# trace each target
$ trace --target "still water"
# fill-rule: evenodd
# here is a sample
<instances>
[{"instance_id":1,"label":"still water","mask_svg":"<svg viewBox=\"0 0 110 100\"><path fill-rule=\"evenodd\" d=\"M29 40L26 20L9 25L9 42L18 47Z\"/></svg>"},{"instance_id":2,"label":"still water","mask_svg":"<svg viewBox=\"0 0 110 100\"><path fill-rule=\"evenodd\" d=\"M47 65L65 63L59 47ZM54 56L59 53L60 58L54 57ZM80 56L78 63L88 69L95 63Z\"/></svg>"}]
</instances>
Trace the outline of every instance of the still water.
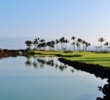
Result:
<instances>
[{"instance_id":1,"label":"still water","mask_svg":"<svg viewBox=\"0 0 110 100\"><path fill-rule=\"evenodd\" d=\"M87 72L78 71L73 68L69 66L66 66L59 62L56 57L25 57L19 56L21 57L14 57L16 58L11 57L0 59L0 100L96 100L97 97L103 97L103 94L98 90L98 86L102 86L107 83L105 78L103 81L101 78L99 78L95 77L93 74L85 73Z\"/></svg>"}]
</instances>

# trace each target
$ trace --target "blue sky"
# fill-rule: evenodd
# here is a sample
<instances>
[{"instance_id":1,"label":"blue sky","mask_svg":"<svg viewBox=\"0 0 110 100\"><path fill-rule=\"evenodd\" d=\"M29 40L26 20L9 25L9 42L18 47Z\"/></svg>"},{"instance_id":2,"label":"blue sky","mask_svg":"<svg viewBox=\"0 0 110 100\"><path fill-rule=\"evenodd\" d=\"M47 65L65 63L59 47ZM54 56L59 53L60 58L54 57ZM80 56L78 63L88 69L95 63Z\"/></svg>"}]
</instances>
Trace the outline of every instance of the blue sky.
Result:
<instances>
[{"instance_id":1,"label":"blue sky","mask_svg":"<svg viewBox=\"0 0 110 100\"><path fill-rule=\"evenodd\" d=\"M94 44L97 43L98 38L103 37L106 41L110 42L110 0L0 0L0 37L34 37L49 38L54 39L59 38L63 36L68 39L72 38L70 37L72 36L76 36L77 38L81 38L86 41Z\"/></svg>"}]
</instances>

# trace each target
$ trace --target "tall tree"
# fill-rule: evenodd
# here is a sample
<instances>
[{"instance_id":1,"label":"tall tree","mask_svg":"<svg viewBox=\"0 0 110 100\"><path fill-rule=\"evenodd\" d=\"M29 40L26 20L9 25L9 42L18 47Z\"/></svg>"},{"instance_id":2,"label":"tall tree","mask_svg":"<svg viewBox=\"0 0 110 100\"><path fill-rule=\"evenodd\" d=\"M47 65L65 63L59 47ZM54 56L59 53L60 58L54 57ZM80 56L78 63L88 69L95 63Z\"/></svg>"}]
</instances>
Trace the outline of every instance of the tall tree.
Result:
<instances>
[{"instance_id":1,"label":"tall tree","mask_svg":"<svg viewBox=\"0 0 110 100\"><path fill-rule=\"evenodd\" d=\"M67 50L67 44L69 41L67 39L63 41L66 43L65 49Z\"/></svg>"},{"instance_id":2,"label":"tall tree","mask_svg":"<svg viewBox=\"0 0 110 100\"><path fill-rule=\"evenodd\" d=\"M77 41L76 46L77 46L77 50L80 50L78 49L80 45Z\"/></svg>"},{"instance_id":3,"label":"tall tree","mask_svg":"<svg viewBox=\"0 0 110 100\"><path fill-rule=\"evenodd\" d=\"M78 38L77 41L79 44L79 51L80 49L80 48L82 40L81 38Z\"/></svg>"},{"instance_id":4,"label":"tall tree","mask_svg":"<svg viewBox=\"0 0 110 100\"><path fill-rule=\"evenodd\" d=\"M73 40L72 44L74 48L74 52L75 50L75 41L76 37L73 36L72 35L71 40Z\"/></svg>"},{"instance_id":5,"label":"tall tree","mask_svg":"<svg viewBox=\"0 0 110 100\"><path fill-rule=\"evenodd\" d=\"M45 42L43 42L41 46L42 46L43 50L45 50L46 46L47 46Z\"/></svg>"},{"instance_id":6,"label":"tall tree","mask_svg":"<svg viewBox=\"0 0 110 100\"><path fill-rule=\"evenodd\" d=\"M49 51L50 51L51 43L52 42L47 42L47 46L49 47Z\"/></svg>"},{"instance_id":7,"label":"tall tree","mask_svg":"<svg viewBox=\"0 0 110 100\"><path fill-rule=\"evenodd\" d=\"M31 49L32 43L32 41L28 40L26 41L25 42L25 43L28 47L28 49Z\"/></svg>"},{"instance_id":8,"label":"tall tree","mask_svg":"<svg viewBox=\"0 0 110 100\"><path fill-rule=\"evenodd\" d=\"M75 52L75 42L72 42L73 48Z\"/></svg>"},{"instance_id":9,"label":"tall tree","mask_svg":"<svg viewBox=\"0 0 110 100\"><path fill-rule=\"evenodd\" d=\"M58 46L59 41L60 40L56 39L55 42L57 46L57 51L59 49Z\"/></svg>"},{"instance_id":10,"label":"tall tree","mask_svg":"<svg viewBox=\"0 0 110 100\"><path fill-rule=\"evenodd\" d=\"M97 52L98 50L98 46L95 46L96 50Z\"/></svg>"},{"instance_id":11,"label":"tall tree","mask_svg":"<svg viewBox=\"0 0 110 100\"><path fill-rule=\"evenodd\" d=\"M63 49L63 45L65 38L63 36L61 39L60 37L61 49L62 51Z\"/></svg>"},{"instance_id":12,"label":"tall tree","mask_svg":"<svg viewBox=\"0 0 110 100\"><path fill-rule=\"evenodd\" d=\"M40 42L37 46L38 49L41 50L42 44Z\"/></svg>"},{"instance_id":13,"label":"tall tree","mask_svg":"<svg viewBox=\"0 0 110 100\"><path fill-rule=\"evenodd\" d=\"M105 50L106 52L107 49L106 48L108 48L109 44L107 41L105 44L104 42Z\"/></svg>"},{"instance_id":14,"label":"tall tree","mask_svg":"<svg viewBox=\"0 0 110 100\"><path fill-rule=\"evenodd\" d=\"M84 46L86 42L83 40L82 39L83 48L83 52L84 50Z\"/></svg>"},{"instance_id":15,"label":"tall tree","mask_svg":"<svg viewBox=\"0 0 110 100\"><path fill-rule=\"evenodd\" d=\"M85 49L87 52L87 46L88 48L91 44L87 42L85 44Z\"/></svg>"},{"instance_id":16,"label":"tall tree","mask_svg":"<svg viewBox=\"0 0 110 100\"><path fill-rule=\"evenodd\" d=\"M88 43L88 44L89 49L91 44L89 43Z\"/></svg>"},{"instance_id":17,"label":"tall tree","mask_svg":"<svg viewBox=\"0 0 110 100\"><path fill-rule=\"evenodd\" d=\"M43 39L40 40L41 44L42 43L46 41Z\"/></svg>"},{"instance_id":18,"label":"tall tree","mask_svg":"<svg viewBox=\"0 0 110 100\"><path fill-rule=\"evenodd\" d=\"M54 48L55 42L56 41L51 41L51 49Z\"/></svg>"},{"instance_id":19,"label":"tall tree","mask_svg":"<svg viewBox=\"0 0 110 100\"><path fill-rule=\"evenodd\" d=\"M38 43L38 39L36 39L38 38L34 39L33 46L34 44L34 49L36 49Z\"/></svg>"},{"instance_id":20,"label":"tall tree","mask_svg":"<svg viewBox=\"0 0 110 100\"><path fill-rule=\"evenodd\" d=\"M71 39L71 41L72 39L74 43L76 38L77 37L72 36Z\"/></svg>"},{"instance_id":21,"label":"tall tree","mask_svg":"<svg viewBox=\"0 0 110 100\"><path fill-rule=\"evenodd\" d=\"M100 42L101 42L102 51L103 51L102 42L104 42L106 40L102 38L102 37L97 40Z\"/></svg>"}]
</instances>

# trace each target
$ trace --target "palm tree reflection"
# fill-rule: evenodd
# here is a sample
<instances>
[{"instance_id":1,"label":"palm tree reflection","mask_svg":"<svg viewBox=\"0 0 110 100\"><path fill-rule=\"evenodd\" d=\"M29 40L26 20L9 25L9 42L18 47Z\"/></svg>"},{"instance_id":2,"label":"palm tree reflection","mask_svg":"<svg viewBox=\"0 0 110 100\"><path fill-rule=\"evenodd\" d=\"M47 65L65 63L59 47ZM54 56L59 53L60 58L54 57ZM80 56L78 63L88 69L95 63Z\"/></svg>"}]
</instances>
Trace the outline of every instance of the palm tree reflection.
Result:
<instances>
[{"instance_id":1,"label":"palm tree reflection","mask_svg":"<svg viewBox=\"0 0 110 100\"><path fill-rule=\"evenodd\" d=\"M71 69L72 74L74 71L74 69Z\"/></svg>"},{"instance_id":2,"label":"palm tree reflection","mask_svg":"<svg viewBox=\"0 0 110 100\"><path fill-rule=\"evenodd\" d=\"M52 66L56 65L54 64L54 60L49 60L45 62L47 63L45 64Z\"/></svg>"},{"instance_id":3,"label":"palm tree reflection","mask_svg":"<svg viewBox=\"0 0 110 100\"><path fill-rule=\"evenodd\" d=\"M33 66L34 68L38 68L37 65L36 58L37 57L33 56L34 62L33 61Z\"/></svg>"},{"instance_id":4,"label":"palm tree reflection","mask_svg":"<svg viewBox=\"0 0 110 100\"><path fill-rule=\"evenodd\" d=\"M54 69L59 69L62 73L67 67L67 66L59 62L56 62L59 60L52 58L54 57L43 57L45 56L41 57L35 57L34 55L33 59L33 63L31 58L33 57L28 56L26 57L27 59L26 63L25 61L26 66L33 66L33 67L38 69L39 68L44 68L45 64L46 65L56 68ZM74 69L69 70L73 73L74 71ZM56 60L56 61L55 62L55 60Z\"/></svg>"},{"instance_id":5,"label":"palm tree reflection","mask_svg":"<svg viewBox=\"0 0 110 100\"><path fill-rule=\"evenodd\" d=\"M31 66L31 62L28 60L24 63L28 66Z\"/></svg>"},{"instance_id":6,"label":"palm tree reflection","mask_svg":"<svg viewBox=\"0 0 110 100\"><path fill-rule=\"evenodd\" d=\"M109 82L102 87L101 86L97 87L99 88L99 92L100 91L104 94L103 98L99 97L96 98L96 100L110 100L110 77L107 82Z\"/></svg>"},{"instance_id":7,"label":"palm tree reflection","mask_svg":"<svg viewBox=\"0 0 110 100\"><path fill-rule=\"evenodd\" d=\"M45 60L41 59L37 59L38 63L40 63L40 67L43 68L45 64Z\"/></svg>"},{"instance_id":8,"label":"palm tree reflection","mask_svg":"<svg viewBox=\"0 0 110 100\"><path fill-rule=\"evenodd\" d=\"M37 64L38 63L34 62L33 63L34 68L37 68Z\"/></svg>"}]
</instances>

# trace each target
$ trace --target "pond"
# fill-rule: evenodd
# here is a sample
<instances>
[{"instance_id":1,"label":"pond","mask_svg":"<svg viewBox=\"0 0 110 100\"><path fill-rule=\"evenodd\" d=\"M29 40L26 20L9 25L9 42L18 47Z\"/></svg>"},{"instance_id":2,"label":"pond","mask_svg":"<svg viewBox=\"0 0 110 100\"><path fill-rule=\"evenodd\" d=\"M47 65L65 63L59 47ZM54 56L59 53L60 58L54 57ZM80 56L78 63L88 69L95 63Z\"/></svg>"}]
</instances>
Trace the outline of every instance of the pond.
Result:
<instances>
[{"instance_id":1,"label":"pond","mask_svg":"<svg viewBox=\"0 0 110 100\"><path fill-rule=\"evenodd\" d=\"M98 86L102 86L107 83L105 79L98 78L94 75L83 71L77 70L69 66L63 64L59 62L57 57L26 57L21 56L17 57L11 57L0 59L0 100L96 100L97 97L103 97L103 94L98 90Z\"/></svg>"}]
</instances>

